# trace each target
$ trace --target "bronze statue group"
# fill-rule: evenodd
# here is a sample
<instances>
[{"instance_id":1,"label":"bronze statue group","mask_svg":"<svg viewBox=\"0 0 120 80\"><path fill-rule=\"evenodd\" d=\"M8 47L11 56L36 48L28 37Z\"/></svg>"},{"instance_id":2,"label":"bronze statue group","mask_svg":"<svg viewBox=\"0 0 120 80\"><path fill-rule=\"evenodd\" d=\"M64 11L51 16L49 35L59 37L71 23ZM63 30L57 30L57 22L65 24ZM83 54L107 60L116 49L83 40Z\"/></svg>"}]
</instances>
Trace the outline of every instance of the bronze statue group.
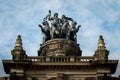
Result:
<instances>
[{"instance_id":1,"label":"bronze statue group","mask_svg":"<svg viewBox=\"0 0 120 80\"><path fill-rule=\"evenodd\" d=\"M72 18L68 17L67 17L64 15L63 14L61 18L58 17L58 13L55 13L52 18L51 13L50 9L49 12L49 13L43 20L42 25L39 25L39 27L40 27L42 32L44 33L43 42L45 42L51 39L58 38L65 38L73 41L77 43L77 35L76 34L81 26L82 25L78 25L77 29L76 26L77 24ZM50 28L49 21L51 23L51 27ZM70 26L70 22L71 20L71 24ZM43 24L43 28L42 26Z\"/></svg>"}]
</instances>

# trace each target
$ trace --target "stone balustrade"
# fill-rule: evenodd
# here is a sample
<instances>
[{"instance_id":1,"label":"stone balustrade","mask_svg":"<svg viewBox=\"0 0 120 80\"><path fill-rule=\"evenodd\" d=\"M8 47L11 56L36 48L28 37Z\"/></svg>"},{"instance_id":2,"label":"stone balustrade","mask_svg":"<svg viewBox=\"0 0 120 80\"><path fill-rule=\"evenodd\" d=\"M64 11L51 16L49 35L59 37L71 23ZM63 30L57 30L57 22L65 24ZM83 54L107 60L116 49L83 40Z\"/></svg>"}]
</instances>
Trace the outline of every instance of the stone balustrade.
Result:
<instances>
[{"instance_id":1,"label":"stone balustrade","mask_svg":"<svg viewBox=\"0 0 120 80\"><path fill-rule=\"evenodd\" d=\"M85 56L81 57L67 56L61 56L63 57L59 56L53 56L55 57L49 56L35 56L37 57L33 56L29 56L28 58L27 56L27 60L31 60L33 62L87 62L95 60L94 59L94 57L83 57Z\"/></svg>"}]
</instances>

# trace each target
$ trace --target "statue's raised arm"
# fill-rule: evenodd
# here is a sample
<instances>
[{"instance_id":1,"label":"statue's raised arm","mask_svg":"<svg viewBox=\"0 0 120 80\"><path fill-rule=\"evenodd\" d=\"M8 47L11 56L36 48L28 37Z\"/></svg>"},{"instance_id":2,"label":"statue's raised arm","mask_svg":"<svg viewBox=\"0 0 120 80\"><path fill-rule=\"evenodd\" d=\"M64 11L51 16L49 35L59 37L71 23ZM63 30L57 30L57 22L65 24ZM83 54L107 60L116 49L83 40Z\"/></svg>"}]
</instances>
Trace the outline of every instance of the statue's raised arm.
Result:
<instances>
[{"instance_id":1,"label":"statue's raised arm","mask_svg":"<svg viewBox=\"0 0 120 80\"><path fill-rule=\"evenodd\" d=\"M49 10L48 19L49 20L51 20L51 10Z\"/></svg>"},{"instance_id":2,"label":"statue's raised arm","mask_svg":"<svg viewBox=\"0 0 120 80\"><path fill-rule=\"evenodd\" d=\"M45 21L48 19L49 21L51 18L51 10L49 10L48 15L42 20Z\"/></svg>"},{"instance_id":3,"label":"statue's raised arm","mask_svg":"<svg viewBox=\"0 0 120 80\"><path fill-rule=\"evenodd\" d=\"M76 34L78 32L80 27L82 26L80 25L79 24L76 30Z\"/></svg>"}]
</instances>

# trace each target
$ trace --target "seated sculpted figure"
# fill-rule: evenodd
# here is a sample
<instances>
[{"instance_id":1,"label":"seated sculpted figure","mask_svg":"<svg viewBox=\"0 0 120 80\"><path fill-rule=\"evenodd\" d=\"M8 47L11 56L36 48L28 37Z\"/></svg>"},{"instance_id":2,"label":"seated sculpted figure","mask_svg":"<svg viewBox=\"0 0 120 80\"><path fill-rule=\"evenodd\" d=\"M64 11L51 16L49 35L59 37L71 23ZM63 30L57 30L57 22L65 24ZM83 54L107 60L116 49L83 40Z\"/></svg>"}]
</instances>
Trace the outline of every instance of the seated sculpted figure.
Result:
<instances>
[{"instance_id":1,"label":"seated sculpted figure","mask_svg":"<svg viewBox=\"0 0 120 80\"><path fill-rule=\"evenodd\" d=\"M43 23L42 23L44 27L43 28L40 24L39 27L40 27L43 34L44 34L43 41L43 42L47 42L45 41L50 40L51 36L50 35L50 28L49 23L45 20L43 20Z\"/></svg>"},{"instance_id":2,"label":"seated sculpted figure","mask_svg":"<svg viewBox=\"0 0 120 80\"><path fill-rule=\"evenodd\" d=\"M70 40L71 40L77 43L77 37L76 33L78 32L80 27L82 26L80 25L76 28L77 23L74 21L71 23L70 32Z\"/></svg>"}]
</instances>

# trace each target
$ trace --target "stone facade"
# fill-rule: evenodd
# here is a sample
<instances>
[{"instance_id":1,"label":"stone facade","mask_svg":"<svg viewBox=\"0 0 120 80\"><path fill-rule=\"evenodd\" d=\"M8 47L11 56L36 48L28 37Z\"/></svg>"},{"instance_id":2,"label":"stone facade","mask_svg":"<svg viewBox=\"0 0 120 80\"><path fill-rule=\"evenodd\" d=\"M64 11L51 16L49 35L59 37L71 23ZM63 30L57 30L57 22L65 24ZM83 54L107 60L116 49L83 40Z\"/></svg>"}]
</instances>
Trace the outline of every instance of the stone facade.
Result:
<instances>
[{"instance_id":1,"label":"stone facade","mask_svg":"<svg viewBox=\"0 0 120 80\"><path fill-rule=\"evenodd\" d=\"M108 50L104 49L104 51L100 49L97 49L94 56L81 56L82 52L79 47L79 45L74 42L70 40L62 39L54 39L49 41L48 41L41 45L40 49L38 51L38 56L26 56L22 58L17 58L19 59L14 58L11 60L3 60L3 63L5 71L8 74L10 74L10 80L105 80L110 80L111 78L111 74L113 74L115 73L118 62L118 60L108 60L108 58L106 58L107 55L100 56L103 54L108 54ZM22 50L24 49L19 49L20 52L24 51ZM12 54L16 54L16 52L12 52ZM22 44L21 46L18 47L22 47ZM21 40L20 43L22 43ZM16 49L15 47L14 51ZM101 58L104 57L105 56L105 58Z\"/></svg>"},{"instance_id":2,"label":"stone facade","mask_svg":"<svg viewBox=\"0 0 120 80\"><path fill-rule=\"evenodd\" d=\"M9 80L9 77L0 77L0 80Z\"/></svg>"}]
</instances>

